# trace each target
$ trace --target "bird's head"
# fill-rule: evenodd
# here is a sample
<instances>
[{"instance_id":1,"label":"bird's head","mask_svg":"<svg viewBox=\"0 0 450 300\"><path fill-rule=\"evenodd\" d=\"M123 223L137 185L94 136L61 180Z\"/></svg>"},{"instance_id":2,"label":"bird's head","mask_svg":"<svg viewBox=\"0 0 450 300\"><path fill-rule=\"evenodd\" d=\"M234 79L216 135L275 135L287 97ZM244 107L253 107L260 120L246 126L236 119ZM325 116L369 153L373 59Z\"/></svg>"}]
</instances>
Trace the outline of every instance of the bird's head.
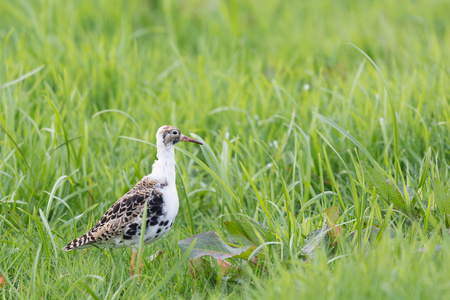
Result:
<instances>
[{"instance_id":1,"label":"bird's head","mask_svg":"<svg viewBox=\"0 0 450 300\"><path fill-rule=\"evenodd\" d=\"M159 128L156 135L158 148L160 145L164 145L166 147L172 146L182 141L196 143L202 145L202 143L192 138L186 137L188 136L183 135L179 129L173 126L167 125L166 125Z\"/></svg>"}]
</instances>

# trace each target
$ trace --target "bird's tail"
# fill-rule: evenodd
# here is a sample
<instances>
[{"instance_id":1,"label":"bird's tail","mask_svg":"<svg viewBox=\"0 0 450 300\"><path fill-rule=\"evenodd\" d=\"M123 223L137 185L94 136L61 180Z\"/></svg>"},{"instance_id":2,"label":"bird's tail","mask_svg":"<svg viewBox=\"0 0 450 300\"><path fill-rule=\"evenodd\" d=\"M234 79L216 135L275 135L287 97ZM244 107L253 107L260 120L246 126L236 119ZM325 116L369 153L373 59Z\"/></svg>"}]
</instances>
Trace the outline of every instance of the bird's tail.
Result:
<instances>
[{"instance_id":1,"label":"bird's tail","mask_svg":"<svg viewBox=\"0 0 450 300\"><path fill-rule=\"evenodd\" d=\"M82 236L76 239L75 239L66 245L62 250L69 251L76 249L82 249L90 247L95 241L94 237L92 236L87 233Z\"/></svg>"}]
</instances>

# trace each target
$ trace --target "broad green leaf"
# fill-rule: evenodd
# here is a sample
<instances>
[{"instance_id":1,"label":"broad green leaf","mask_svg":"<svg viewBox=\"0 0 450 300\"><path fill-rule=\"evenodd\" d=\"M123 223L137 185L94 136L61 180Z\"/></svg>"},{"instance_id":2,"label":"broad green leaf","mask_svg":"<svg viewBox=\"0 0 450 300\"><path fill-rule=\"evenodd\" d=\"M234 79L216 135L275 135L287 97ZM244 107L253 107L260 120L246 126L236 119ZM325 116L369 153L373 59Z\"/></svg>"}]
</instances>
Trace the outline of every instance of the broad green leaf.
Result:
<instances>
[{"instance_id":1,"label":"broad green leaf","mask_svg":"<svg viewBox=\"0 0 450 300\"><path fill-rule=\"evenodd\" d=\"M406 207L401 193L392 185L387 177L380 171L376 169L371 168L366 164L362 162L361 164L363 168L364 176L369 189L373 190L375 187L376 194L384 199L389 202L394 204L396 207L404 210Z\"/></svg>"},{"instance_id":2,"label":"broad green leaf","mask_svg":"<svg viewBox=\"0 0 450 300\"><path fill-rule=\"evenodd\" d=\"M341 227L336 225L339 219L339 208L338 206L334 206L330 208L325 210L324 211L324 218L328 218L327 219L329 226L329 230L330 228L329 234L332 238L333 241L337 243L337 239L340 234L342 234L343 231Z\"/></svg>"},{"instance_id":3,"label":"broad green leaf","mask_svg":"<svg viewBox=\"0 0 450 300\"><path fill-rule=\"evenodd\" d=\"M16 230L22 230L21 228L22 223L20 219L20 217L17 213L10 209L6 203L2 203L3 215L0 215L0 220L3 219L6 223L7 224Z\"/></svg>"},{"instance_id":4,"label":"broad green leaf","mask_svg":"<svg viewBox=\"0 0 450 300\"><path fill-rule=\"evenodd\" d=\"M196 258L204 256L210 256L216 259L224 259L232 257L237 256L246 251L250 248L250 246L246 246L239 248L234 248L228 245L224 242L215 231L208 231L210 232L205 232L180 241L178 244L182 252L186 251L194 240L197 239L195 245L192 249L191 253L191 257L195 259Z\"/></svg>"},{"instance_id":5,"label":"broad green leaf","mask_svg":"<svg viewBox=\"0 0 450 300\"><path fill-rule=\"evenodd\" d=\"M338 206L334 206L330 208L325 210L324 211L325 216L327 217L329 222L333 224L333 225L337 223L339 218L339 208Z\"/></svg>"},{"instance_id":6,"label":"broad green leaf","mask_svg":"<svg viewBox=\"0 0 450 300\"><path fill-rule=\"evenodd\" d=\"M266 241L265 237L266 227L262 224L252 220L236 220L232 221L228 221L224 222L230 243L234 243L239 244L243 246L253 246L262 244Z\"/></svg>"},{"instance_id":7,"label":"broad green leaf","mask_svg":"<svg viewBox=\"0 0 450 300\"><path fill-rule=\"evenodd\" d=\"M434 194L434 198L437 205L439 209L445 216L447 220L450 219L450 196L448 195L446 190L442 183L437 179L433 179Z\"/></svg>"},{"instance_id":8,"label":"broad green leaf","mask_svg":"<svg viewBox=\"0 0 450 300\"><path fill-rule=\"evenodd\" d=\"M249 246L248 250L247 250L236 256L234 257L239 258L243 259L248 260L254 251L256 250L257 246L253 245L254 246Z\"/></svg>"}]
</instances>

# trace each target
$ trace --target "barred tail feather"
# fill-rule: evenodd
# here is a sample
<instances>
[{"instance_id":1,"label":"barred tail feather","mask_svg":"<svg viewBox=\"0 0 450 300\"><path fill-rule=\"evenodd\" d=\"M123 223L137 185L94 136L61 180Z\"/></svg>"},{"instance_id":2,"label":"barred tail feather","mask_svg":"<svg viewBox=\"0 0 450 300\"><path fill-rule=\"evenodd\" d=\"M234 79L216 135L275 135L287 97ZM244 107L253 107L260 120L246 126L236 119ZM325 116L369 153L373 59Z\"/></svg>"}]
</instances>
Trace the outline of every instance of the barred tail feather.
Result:
<instances>
[{"instance_id":1,"label":"barred tail feather","mask_svg":"<svg viewBox=\"0 0 450 300\"><path fill-rule=\"evenodd\" d=\"M88 236L88 234L84 234L84 235L76 239L75 239L66 245L62 250L69 251L76 249L84 249L90 247L95 241L95 240L92 236Z\"/></svg>"}]
</instances>

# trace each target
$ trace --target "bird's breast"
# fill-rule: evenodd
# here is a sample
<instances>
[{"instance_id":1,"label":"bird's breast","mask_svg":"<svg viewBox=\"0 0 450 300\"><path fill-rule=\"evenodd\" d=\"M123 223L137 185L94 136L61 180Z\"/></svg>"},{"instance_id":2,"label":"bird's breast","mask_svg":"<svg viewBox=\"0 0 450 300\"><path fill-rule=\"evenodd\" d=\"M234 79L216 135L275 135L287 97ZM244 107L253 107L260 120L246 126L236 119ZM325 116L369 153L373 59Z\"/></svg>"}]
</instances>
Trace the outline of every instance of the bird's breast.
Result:
<instances>
[{"instance_id":1,"label":"bird's breast","mask_svg":"<svg viewBox=\"0 0 450 300\"><path fill-rule=\"evenodd\" d=\"M179 203L177 191L175 187L175 186L169 184L169 185L161 190L164 204L163 208L163 212L166 218L170 220L174 220L178 212L179 207Z\"/></svg>"}]
</instances>

